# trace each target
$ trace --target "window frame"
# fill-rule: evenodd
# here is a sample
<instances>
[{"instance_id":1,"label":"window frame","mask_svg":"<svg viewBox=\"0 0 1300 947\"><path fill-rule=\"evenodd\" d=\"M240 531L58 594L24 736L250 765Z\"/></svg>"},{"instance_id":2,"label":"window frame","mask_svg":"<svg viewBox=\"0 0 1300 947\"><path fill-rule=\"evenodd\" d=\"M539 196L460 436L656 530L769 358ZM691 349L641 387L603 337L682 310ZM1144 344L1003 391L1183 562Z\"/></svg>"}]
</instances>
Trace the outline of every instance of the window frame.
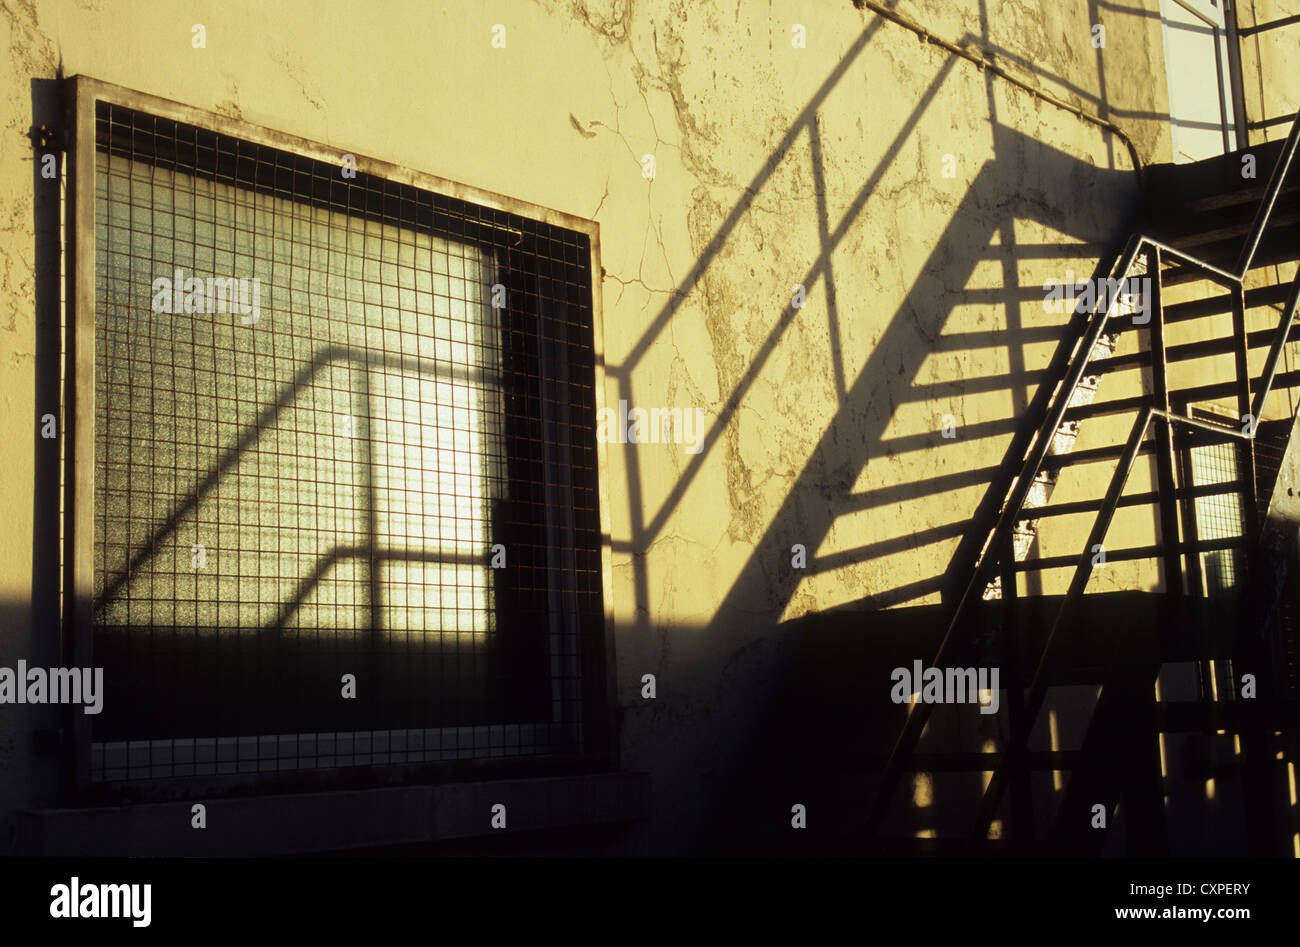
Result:
<instances>
[{"instance_id":1,"label":"window frame","mask_svg":"<svg viewBox=\"0 0 1300 947\"><path fill-rule=\"evenodd\" d=\"M1225 25L1224 18L1224 11L1215 5L1209 0L1174 0L1174 1L1199 17L1212 26L1222 29Z\"/></svg>"},{"instance_id":2,"label":"window frame","mask_svg":"<svg viewBox=\"0 0 1300 947\"><path fill-rule=\"evenodd\" d=\"M62 502L61 648L64 666L94 666L93 621L95 508L96 276L96 111L99 103L122 107L340 167L344 153L353 156L357 175L367 175L582 234L588 238L594 380L592 430L605 405L604 339L599 230L596 222L387 162L344 147L334 147L84 76L65 79L66 177L65 228L66 266L63 387L64 479ZM600 681L583 674L584 686L596 689L583 706L600 710L598 720L584 715L581 758L585 765L617 766L616 707L611 535L606 446L595 438L595 483L600 532L599 553L603 627L598 630ZM65 786L77 792L92 787L92 719L77 708L65 708ZM236 778L191 776L165 778L182 793L187 786L274 781L275 772L260 772ZM483 760L488 770L499 764L526 765L537 757ZM374 764L379 769L430 768L429 764ZM129 780L132 786L157 779Z\"/></svg>"},{"instance_id":3,"label":"window frame","mask_svg":"<svg viewBox=\"0 0 1300 947\"><path fill-rule=\"evenodd\" d=\"M1249 147L1247 128L1244 113L1243 85L1236 25L1236 12L1234 7L1217 5L1211 0L1166 0L1171 4L1179 7L1198 19L1212 30L1219 101L1223 155ZM1161 7L1160 15L1167 79L1169 71L1169 26ZM1181 163L1176 143L1172 143L1173 125L1173 92L1169 89L1170 105L1172 156L1175 163Z\"/></svg>"}]
</instances>

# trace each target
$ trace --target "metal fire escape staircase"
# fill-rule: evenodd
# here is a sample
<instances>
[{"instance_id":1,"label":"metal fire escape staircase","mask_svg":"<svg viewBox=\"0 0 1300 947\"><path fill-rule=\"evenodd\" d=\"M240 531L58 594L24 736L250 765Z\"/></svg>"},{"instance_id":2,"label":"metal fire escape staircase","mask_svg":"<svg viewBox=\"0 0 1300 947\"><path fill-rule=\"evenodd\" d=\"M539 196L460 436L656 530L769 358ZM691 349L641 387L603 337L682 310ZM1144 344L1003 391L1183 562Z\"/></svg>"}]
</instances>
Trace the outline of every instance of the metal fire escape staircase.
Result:
<instances>
[{"instance_id":1,"label":"metal fire escape staircase","mask_svg":"<svg viewBox=\"0 0 1300 947\"><path fill-rule=\"evenodd\" d=\"M1060 669L1063 645L1078 646L1080 601L1096 567L1095 549L1105 548L1105 563L1155 559L1163 575L1163 622L1169 634L1196 637L1205 617L1200 557L1209 550L1239 548L1249 565L1258 542L1255 462L1257 425L1272 392L1300 386L1300 371L1280 371L1288 342L1299 341L1300 267L1291 281L1268 281L1266 267L1300 260L1300 120L1286 139L1227 156L1207 171L1238 179L1190 201L1176 192L1157 215L1149 215L1116 256L1098 265L1098 278L1150 277L1149 322L1133 318L1132 307L1107 294L1071 324L1073 343L1062 346L1011 450L1007 480L995 484L984 522L976 521L968 548L969 575L930 667L944 668L971 654L992 613L1002 655L1020 655L1002 667L1010 736L999 752L983 753L964 767L986 775L984 794L965 843L983 851L996 819L1011 827L1004 843L1021 850L1100 852L1106 833L1095 828L1096 805L1112 820L1123 801L1129 852L1161 853L1166 847L1163 788L1147 777L1159 732L1231 728L1240 735L1251 851L1278 853L1276 826L1269 825L1270 783L1277 771L1268 737L1276 729L1263 672L1259 701L1235 700L1230 720L1222 702L1163 708L1152 699L1163 659L1154 651L1135 662L1097 655L1099 694L1080 749L1070 753L1031 753L1029 740ZM888 759L866 824L869 834L881 838L904 774L929 768L916 751L932 712L929 703L914 703ZM1017 636L1030 597L1017 598L1017 576L1072 566L1072 576L1042 644L1031 651ZM1205 540L1195 530L1195 498L1227 492L1242 497L1244 536ZM1095 513L1082 554L1034 557L1038 525L1054 517ZM1229 445L1239 460L1234 482L1209 486L1197 483L1186 458L1190 445ZM1156 527L1156 544L1117 550L1104 545L1117 508L1148 507ZM1052 503L1050 494L1057 475L1068 468L1113 464L1105 491L1086 499ZM1072 451L1081 421L1105 415L1133 419L1125 443ZM1033 810L1031 773L1064 770L1069 776L1044 838ZM1170 366L1230 355L1235 370L1228 376L1202 375L1188 388L1171 385ZM1237 668L1266 671L1268 656L1244 616L1233 637ZM1139 396L1099 400L1105 377L1123 371L1147 373ZM1192 342L1170 341L1174 326L1231 315L1231 332L1202 333ZM1240 154L1248 151L1275 161L1265 185L1240 182ZM1124 492L1138 459L1153 456L1155 489ZM1188 406L1235 397L1239 418L1215 419ZM1215 283L1223 292L1167 305L1167 290ZM1137 351L1117 355L1116 340L1123 332L1148 333ZM1247 312L1267 313L1269 329L1247 331ZM1251 376L1251 354L1263 367Z\"/></svg>"}]
</instances>

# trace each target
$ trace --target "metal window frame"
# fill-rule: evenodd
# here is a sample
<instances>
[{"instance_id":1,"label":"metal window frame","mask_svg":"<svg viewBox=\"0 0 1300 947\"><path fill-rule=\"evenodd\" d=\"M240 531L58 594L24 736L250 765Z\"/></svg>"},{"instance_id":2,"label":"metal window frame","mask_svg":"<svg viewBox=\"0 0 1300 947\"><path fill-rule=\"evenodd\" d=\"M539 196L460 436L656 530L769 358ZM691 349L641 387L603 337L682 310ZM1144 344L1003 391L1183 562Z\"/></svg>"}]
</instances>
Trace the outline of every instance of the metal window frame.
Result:
<instances>
[{"instance_id":1,"label":"metal window frame","mask_svg":"<svg viewBox=\"0 0 1300 947\"><path fill-rule=\"evenodd\" d=\"M589 239L594 377L593 431L606 401L603 303L599 231L597 222L365 155L361 150L335 147L79 74L65 80L64 104L67 135L65 249L66 263L63 404L65 447L64 469L61 651L64 666L93 666L95 386L96 144L96 105L102 101L338 166L344 154L353 155L357 172L584 234ZM596 439L596 498L599 508L601 580L603 624L601 636L603 680L587 682L603 691L604 722L605 744L598 756L617 766L618 742L613 729L617 707L609 472L607 446ZM91 719L68 706L63 719L70 744L65 760L64 786L83 791L91 785ZM179 777L174 782L225 782L221 778ZM275 775L256 774L254 782ZM591 750L584 740L584 755Z\"/></svg>"},{"instance_id":2,"label":"metal window frame","mask_svg":"<svg viewBox=\"0 0 1300 947\"><path fill-rule=\"evenodd\" d=\"M1210 0L1168 0L1193 15L1211 28L1215 55L1215 61L1224 154L1249 147L1249 143L1244 115L1244 94L1236 26L1235 8L1226 6L1211 5ZM1231 123L1226 120L1229 106L1234 114ZM1162 16L1162 34L1169 29ZM1226 49L1226 63L1220 59ZM1168 56L1167 35L1164 39Z\"/></svg>"},{"instance_id":3,"label":"metal window frame","mask_svg":"<svg viewBox=\"0 0 1300 947\"><path fill-rule=\"evenodd\" d=\"M1232 99L1237 150L1251 147L1246 111L1244 89L1244 79L1241 58L1241 41L1235 0L1224 0L1225 5L1223 14L1228 58L1228 68L1230 87L1229 93Z\"/></svg>"}]
</instances>

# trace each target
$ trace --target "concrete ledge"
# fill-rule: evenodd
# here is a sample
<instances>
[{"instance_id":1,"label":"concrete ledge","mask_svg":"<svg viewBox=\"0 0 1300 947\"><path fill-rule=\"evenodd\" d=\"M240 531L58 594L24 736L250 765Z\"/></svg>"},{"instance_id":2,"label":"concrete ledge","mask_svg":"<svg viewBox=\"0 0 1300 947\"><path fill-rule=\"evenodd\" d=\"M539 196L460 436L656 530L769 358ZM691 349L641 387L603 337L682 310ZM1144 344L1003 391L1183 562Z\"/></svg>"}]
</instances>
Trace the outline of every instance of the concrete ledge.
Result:
<instances>
[{"instance_id":1,"label":"concrete ledge","mask_svg":"<svg viewBox=\"0 0 1300 947\"><path fill-rule=\"evenodd\" d=\"M349 791L257 796L95 808L28 810L17 813L17 853L29 855L93 857L256 857L315 853L630 821L650 815L649 775L636 773L602 773L566 776ZM206 805L206 829L193 829L191 810L196 801ZM491 828L492 806L506 805L506 829Z\"/></svg>"}]
</instances>

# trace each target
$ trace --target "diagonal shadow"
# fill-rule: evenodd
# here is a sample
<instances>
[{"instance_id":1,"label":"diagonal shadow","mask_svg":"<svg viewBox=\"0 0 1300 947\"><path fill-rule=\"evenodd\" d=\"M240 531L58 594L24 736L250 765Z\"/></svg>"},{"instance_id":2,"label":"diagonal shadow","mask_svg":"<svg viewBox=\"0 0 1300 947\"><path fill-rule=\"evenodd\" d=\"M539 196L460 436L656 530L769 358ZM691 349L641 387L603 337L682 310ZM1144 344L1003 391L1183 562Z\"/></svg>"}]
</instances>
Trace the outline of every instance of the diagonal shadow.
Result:
<instances>
[{"instance_id":1,"label":"diagonal shadow","mask_svg":"<svg viewBox=\"0 0 1300 947\"><path fill-rule=\"evenodd\" d=\"M280 415L294 403L300 393L312 387L320 374L332 366L339 364L362 369L363 378L368 378L370 369L377 367L408 373L431 374L461 383L484 381L485 373L465 366L381 351L334 345L323 348L288 381L282 385L274 400L263 406L255 420L244 426L235 443L224 451L214 467L191 489L162 522L155 527L147 539L137 545L124 570L113 574L96 600L96 608L100 610L119 595L123 588L156 552L158 547L170 539L186 516L196 510L201 501L217 487L225 476L237 467L244 454L254 448L264 433L273 429Z\"/></svg>"},{"instance_id":2,"label":"diagonal shadow","mask_svg":"<svg viewBox=\"0 0 1300 947\"><path fill-rule=\"evenodd\" d=\"M947 310L934 308L945 303L945 292L931 290L922 278L913 288L888 325L778 512L718 611L713 624L724 623L739 610L752 615L754 600L766 601L766 611L778 616L785 609L800 578L793 568L773 576L773 565L788 560L787 549L795 541L812 550L823 542L837 514L832 505L808 503L807 499L838 479L850 486L871 456L879 456L889 418L863 410L888 387L912 386L930 350L914 345L917 322L926 336L939 336L956 300L947 296ZM964 285L971 279L986 247L1003 225L985 211L990 201L1006 193L1008 169L992 162L979 171L923 269L924 274L942 269L949 285ZM1040 168L1047 177L1058 176L1064 182L1082 162L1018 132L999 129L998 154L1017 155L1017 162ZM1016 209L1015 217L1055 227L1082 238L1094 236L1050 215L1037 201L1025 200ZM1120 187L1131 182L1127 172L1097 170L1087 166L1099 176L1099 187ZM1072 334L1068 327L1062 331L1057 356L1071 350Z\"/></svg>"},{"instance_id":3,"label":"diagonal shadow","mask_svg":"<svg viewBox=\"0 0 1300 947\"><path fill-rule=\"evenodd\" d=\"M709 747L701 734L695 752L711 755L724 770L729 756L750 745L786 672L793 644L778 623L805 572L790 567L790 546L797 541L810 550L819 547L846 503L871 504L847 493L870 457L879 455L891 416L866 410L872 403L913 385L932 348L916 344L918 332L926 338L937 338L960 300L927 275L942 271L947 285L966 285L988 253L992 239L1008 225L1004 217L987 212L990 205L1003 205L1006 218L1038 222L1087 241L1096 237L1082 221L1057 219L1032 196L1005 201L1026 165L1065 185L1085 168L1101 190L1134 194L1129 172L1101 170L1020 133L997 128L997 153L1014 157L988 163L975 176L913 286L896 311L747 562L700 635L673 645L680 674L699 677L696 685L714 696L709 709L727 743ZM950 475L949 483L989 483L982 509L994 506L1018 462L1017 450L1034 431L1022 421L1020 430L993 478L987 470ZM881 607L947 588L950 574L960 571L961 546L948 573L920 579L869 598L871 606ZM1085 317L1078 314L1058 332L1059 343L1053 362L1067 359ZM689 741L681 739L670 767L697 765ZM910 494L929 487L925 482L877 491L873 499ZM756 638L771 660L745 659ZM1044 410L1049 392L1040 391L1028 411ZM705 819L718 814L711 800L704 800ZM865 556L882 554L871 548L859 551ZM862 632L869 634L868 618Z\"/></svg>"},{"instance_id":4,"label":"diagonal shadow","mask_svg":"<svg viewBox=\"0 0 1300 947\"><path fill-rule=\"evenodd\" d=\"M700 443L698 453L694 454L648 525L642 520L643 496L638 465L628 458L629 506L632 515L631 546L637 553L660 533L712 451L786 331L801 311L787 305L752 359ZM948 59L943 64L916 106L833 230L823 236L821 252L799 282L806 286L817 282L829 269L830 256L848 232L956 64L956 60ZM639 614L649 610L645 556L638 556L635 561L636 608ZM627 363L608 373L621 379L621 396L633 404L630 380L624 373L629 369ZM699 258L697 269L702 270L716 253L716 249ZM657 319L645 338L657 333L659 323ZM730 216L720 235L735 224ZM815 123L816 115L814 111L804 121ZM663 312L670 316L669 307L676 308L673 299Z\"/></svg>"},{"instance_id":5,"label":"diagonal shadow","mask_svg":"<svg viewBox=\"0 0 1300 947\"><path fill-rule=\"evenodd\" d=\"M821 252L800 282L806 286L821 280L826 284L829 325L836 385L842 404L850 400L845 397L843 358L837 339L839 316L830 257L862 212L870 196L894 162L958 60L954 57L945 58L938 72L834 229L830 228L825 206L824 177L818 117L820 108L885 19L876 17L833 69L788 130L745 192L746 196L733 207L694 264L621 364L606 366L606 374L617 381L620 397L633 404L632 371L674 316L684 299L710 266L752 202L805 128L808 132L815 188L818 196L818 230ZM639 615L649 614L647 566L644 550L660 535L737 411L798 312L789 306L777 320L717 414L706 434L658 509L647 521L641 472L629 447L626 467L630 520L628 541L613 541L613 549L633 555L635 612ZM1000 343L1011 349L1011 336L1023 331L1028 342L1030 334L1057 340L1056 331L1024 330L1017 325L1000 334ZM1006 293L1019 291L1012 286L986 291L992 300L1010 303ZM953 562L970 558L970 538L965 538ZM1005 247L993 248L1006 269L1011 239ZM1013 387L1008 379L989 380L990 390ZM1046 248L1024 248L1029 255L1049 255ZM846 476L847 471L832 471L831 483ZM946 590L942 584L929 583L924 591ZM1016 428L1014 418L1001 423L1007 431ZM1024 149L1017 138L1008 144L1014 148ZM1128 175L1117 171L1112 182ZM1038 209L1029 204L1030 216ZM995 136L1001 127L994 121ZM1026 298L1038 295L1025 290ZM1075 165L1075 174L1085 170Z\"/></svg>"}]
</instances>

